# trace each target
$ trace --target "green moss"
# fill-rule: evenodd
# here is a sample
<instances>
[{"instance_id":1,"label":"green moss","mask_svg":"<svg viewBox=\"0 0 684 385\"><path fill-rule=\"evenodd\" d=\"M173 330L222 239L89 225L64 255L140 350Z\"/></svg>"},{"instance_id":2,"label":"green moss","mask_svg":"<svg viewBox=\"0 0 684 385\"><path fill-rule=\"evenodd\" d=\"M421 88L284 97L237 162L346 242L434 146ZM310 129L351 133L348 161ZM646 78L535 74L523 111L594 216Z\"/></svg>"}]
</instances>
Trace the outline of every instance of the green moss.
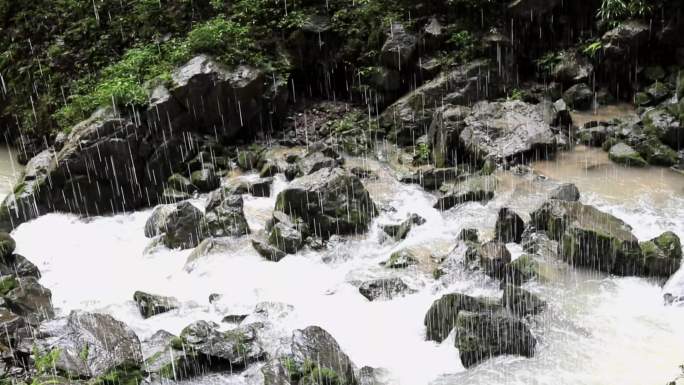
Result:
<instances>
[{"instance_id":1,"label":"green moss","mask_svg":"<svg viewBox=\"0 0 684 385\"><path fill-rule=\"evenodd\" d=\"M170 345L173 349L178 350L183 350L185 345L183 340L179 337L173 337L170 342Z\"/></svg>"},{"instance_id":2,"label":"green moss","mask_svg":"<svg viewBox=\"0 0 684 385\"><path fill-rule=\"evenodd\" d=\"M12 290L18 286L18 284L15 278L11 276L5 276L1 278L0 279L0 296L4 296L6 295Z\"/></svg>"},{"instance_id":3,"label":"green moss","mask_svg":"<svg viewBox=\"0 0 684 385\"><path fill-rule=\"evenodd\" d=\"M40 353L35 346L33 350L34 360L34 365L36 369L39 374L48 374L54 372L56 363L61 353L59 349L55 348L45 353Z\"/></svg>"},{"instance_id":4,"label":"green moss","mask_svg":"<svg viewBox=\"0 0 684 385\"><path fill-rule=\"evenodd\" d=\"M137 385L141 384L144 377L143 372L138 368L116 368L106 374L96 378L89 382L90 385Z\"/></svg>"}]
</instances>

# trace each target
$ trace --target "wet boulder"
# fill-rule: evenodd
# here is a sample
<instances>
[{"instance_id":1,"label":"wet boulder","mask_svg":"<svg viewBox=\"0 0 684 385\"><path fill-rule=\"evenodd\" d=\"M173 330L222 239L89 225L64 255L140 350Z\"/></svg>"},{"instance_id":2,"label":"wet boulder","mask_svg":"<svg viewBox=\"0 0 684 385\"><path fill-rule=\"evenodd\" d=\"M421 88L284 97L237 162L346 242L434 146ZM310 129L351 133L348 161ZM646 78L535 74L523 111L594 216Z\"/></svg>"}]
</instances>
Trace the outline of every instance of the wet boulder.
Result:
<instances>
[{"instance_id":1,"label":"wet boulder","mask_svg":"<svg viewBox=\"0 0 684 385\"><path fill-rule=\"evenodd\" d=\"M492 102L482 101L473 105L471 112L464 116L463 108L446 106L436 111L430 131L430 136L436 141L438 137L445 146L441 151L452 153L458 149L460 159L469 163L481 165L487 159L506 160L519 157L531 157L538 153L542 154L555 152L556 146L556 137L550 126L548 112L543 104L534 105L519 101ZM436 156L435 160L443 158L447 155Z\"/></svg>"},{"instance_id":2,"label":"wet boulder","mask_svg":"<svg viewBox=\"0 0 684 385\"><path fill-rule=\"evenodd\" d=\"M193 353L187 358L197 360L196 365L207 367L210 371L223 370L240 370L252 363L263 360L266 354L259 341L256 326L252 325L243 326L224 332L219 330L219 325L213 322L197 321L184 328L180 335L179 341L175 343L181 346L181 350L185 350Z\"/></svg>"},{"instance_id":3,"label":"wet boulder","mask_svg":"<svg viewBox=\"0 0 684 385\"><path fill-rule=\"evenodd\" d=\"M291 348L292 353L291 362L298 372L300 378L310 377L312 381L305 380L299 384L318 384L321 378L325 379L336 378L336 382L324 382L322 383L356 384L357 382L354 372L355 368L351 360L342 350L335 339L325 330L317 326L310 326L304 329L300 329L293 332ZM306 363L313 367L306 368Z\"/></svg>"},{"instance_id":4,"label":"wet boulder","mask_svg":"<svg viewBox=\"0 0 684 385\"><path fill-rule=\"evenodd\" d=\"M417 50L418 42L418 38L414 35L406 31L403 25L399 23L392 23L389 35L382 47L381 52L381 60L386 66L397 70L401 70L411 66L413 58Z\"/></svg>"},{"instance_id":5,"label":"wet boulder","mask_svg":"<svg viewBox=\"0 0 684 385\"><path fill-rule=\"evenodd\" d=\"M527 254L523 254L508 264L505 268L505 274L504 281L513 285L520 285L532 280L541 278L542 280L546 278L541 265L532 255Z\"/></svg>"},{"instance_id":6,"label":"wet boulder","mask_svg":"<svg viewBox=\"0 0 684 385\"><path fill-rule=\"evenodd\" d=\"M459 313L464 311L475 312L496 312L501 310L500 304L494 299L474 297L459 293L445 294L439 299L434 301L425 316L424 321L426 328L426 338L433 341L442 342L449 335L456 325L457 317Z\"/></svg>"},{"instance_id":7,"label":"wet boulder","mask_svg":"<svg viewBox=\"0 0 684 385\"><path fill-rule=\"evenodd\" d=\"M264 75L260 70L246 65L240 65L233 69L229 69L220 64L211 57L206 55L197 55L175 70L172 74L172 84L170 88L170 93L175 100L168 100L172 103L181 103L183 109L188 112L192 124L214 134L215 128L222 136L231 137L235 135L244 127L252 127L258 124L258 117L262 108L261 98L264 93ZM215 103L208 103L209 99Z\"/></svg>"},{"instance_id":8,"label":"wet boulder","mask_svg":"<svg viewBox=\"0 0 684 385\"><path fill-rule=\"evenodd\" d=\"M177 173L172 175L167 179L167 183L168 187L174 190L191 194L198 190L197 186L192 184L191 180L180 174Z\"/></svg>"},{"instance_id":9,"label":"wet boulder","mask_svg":"<svg viewBox=\"0 0 684 385\"><path fill-rule=\"evenodd\" d=\"M396 241L404 240L413 226L419 226L425 223L425 219L420 216L416 214L410 214L408 218L401 222L397 224L391 224L383 225L382 228L383 232L392 238Z\"/></svg>"},{"instance_id":10,"label":"wet boulder","mask_svg":"<svg viewBox=\"0 0 684 385\"><path fill-rule=\"evenodd\" d=\"M5 289L9 289L4 297L7 307L16 314L26 318L29 323L36 324L44 320L52 319L55 315L51 298L51 291L43 286L33 277L17 278L13 285L12 282L5 282Z\"/></svg>"},{"instance_id":11,"label":"wet boulder","mask_svg":"<svg viewBox=\"0 0 684 385\"><path fill-rule=\"evenodd\" d=\"M678 154L671 148L664 144L658 138L649 138L635 144L635 150L650 164L668 167L676 165L678 162Z\"/></svg>"},{"instance_id":12,"label":"wet boulder","mask_svg":"<svg viewBox=\"0 0 684 385\"><path fill-rule=\"evenodd\" d=\"M267 259L275 262L279 261L286 256L286 252L283 251L264 240L260 239L252 239L252 244L255 250L263 257Z\"/></svg>"},{"instance_id":13,"label":"wet boulder","mask_svg":"<svg viewBox=\"0 0 684 385\"><path fill-rule=\"evenodd\" d=\"M558 249L558 242L549 238L549 237L545 231L537 231L537 229L533 227L528 227L523 234L521 244L525 252L531 254L538 255L546 259L553 259L557 258L559 254Z\"/></svg>"},{"instance_id":14,"label":"wet boulder","mask_svg":"<svg viewBox=\"0 0 684 385\"><path fill-rule=\"evenodd\" d=\"M582 55L576 50L567 50L565 51L561 51L558 55L558 61L553 67L550 74L556 81L564 83L574 83L590 81L594 71L593 66L586 57Z\"/></svg>"},{"instance_id":15,"label":"wet boulder","mask_svg":"<svg viewBox=\"0 0 684 385\"><path fill-rule=\"evenodd\" d=\"M549 194L549 199L553 199L569 201L579 201L580 197L580 192L576 185L569 183L562 183L552 189Z\"/></svg>"},{"instance_id":16,"label":"wet boulder","mask_svg":"<svg viewBox=\"0 0 684 385\"><path fill-rule=\"evenodd\" d=\"M456 334L455 345L458 349L462 364L467 368L474 366L487 359L502 355L520 355L526 357L533 357L536 340L525 323L518 318L502 312L479 313L466 311L460 311L456 319Z\"/></svg>"},{"instance_id":17,"label":"wet boulder","mask_svg":"<svg viewBox=\"0 0 684 385\"><path fill-rule=\"evenodd\" d=\"M656 108L647 112L643 116L644 132L650 136L655 137L675 150L684 149L684 124L669 110L662 108Z\"/></svg>"},{"instance_id":18,"label":"wet boulder","mask_svg":"<svg viewBox=\"0 0 684 385\"><path fill-rule=\"evenodd\" d=\"M41 274L37 266L20 254L12 254L8 256L0 259L0 275L14 276L19 277L33 277L37 279L41 279Z\"/></svg>"},{"instance_id":19,"label":"wet boulder","mask_svg":"<svg viewBox=\"0 0 684 385\"><path fill-rule=\"evenodd\" d=\"M471 228L465 228L460 231L460 232L457 238L457 239L461 241L478 243L479 241L479 233L477 229Z\"/></svg>"},{"instance_id":20,"label":"wet boulder","mask_svg":"<svg viewBox=\"0 0 684 385\"><path fill-rule=\"evenodd\" d=\"M490 174L489 176L476 176L467 178L459 182L452 186L447 186L435 205L434 208L442 210L447 210L455 206L468 202L480 202L484 203L494 197L494 193L498 185L498 179Z\"/></svg>"},{"instance_id":21,"label":"wet boulder","mask_svg":"<svg viewBox=\"0 0 684 385\"><path fill-rule=\"evenodd\" d=\"M641 156L638 152L628 145L623 142L621 142L612 146L609 151L609 157L613 162L630 167L644 167L648 165L648 164Z\"/></svg>"},{"instance_id":22,"label":"wet boulder","mask_svg":"<svg viewBox=\"0 0 684 385\"><path fill-rule=\"evenodd\" d=\"M0 258L4 258L3 259L12 255L16 247L16 242L11 236L11 235L5 232L0 232Z\"/></svg>"},{"instance_id":23,"label":"wet boulder","mask_svg":"<svg viewBox=\"0 0 684 385\"><path fill-rule=\"evenodd\" d=\"M178 300L172 297L167 297L148 293L140 291L136 291L134 294L133 299L137 306L143 318L148 318L158 314L164 313L178 308L179 304Z\"/></svg>"},{"instance_id":24,"label":"wet boulder","mask_svg":"<svg viewBox=\"0 0 684 385\"><path fill-rule=\"evenodd\" d=\"M67 318L56 319L42 324L39 330L40 339L38 343L42 351L54 355L54 367L59 372L75 378L93 378L111 374L118 370L126 370L135 371L142 363L142 355L140 343L135 333L123 323L106 314L91 313L79 311L72 311Z\"/></svg>"},{"instance_id":25,"label":"wet boulder","mask_svg":"<svg viewBox=\"0 0 684 385\"><path fill-rule=\"evenodd\" d=\"M143 203L143 193L142 186L146 183L144 168L146 160L144 146L137 127L132 121L117 114L111 109L103 109L96 112L88 119L74 126L69 134L65 145L56 155L49 169L50 185L45 187L49 190L44 203L53 210L75 213L82 215L98 215L128 210L140 207ZM160 176L159 184L166 180L167 176Z\"/></svg>"},{"instance_id":26,"label":"wet boulder","mask_svg":"<svg viewBox=\"0 0 684 385\"><path fill-rule=\"evenodd\" d=\"M505 276L506 267L511 261L511 255L504 243L497 241L491 241L482 245L479 249L479 263L484 273L494 278L500 279Z\"/></svg>"},{"instance_id":27,"label":"wet boulder","mask_svg":"<svg viewBox=\"0 0 684 385\"><path fill-rule=\"evenodd\" d=\"M303 247L303 237L301 232L295 227L283 222L275 224L270 230L269 237L269 244L281 251L288 254L294 254Z\"/></svg>"},{"instance_id":28,"label":"wet boulder","mask_svg":"<svg viewBox=\"0 0 684 385\"><path fill-rule=\"evenodd\" d=\"M273 177L263 177L256 180L249 182L248 187L248 191L252 196L257 197L269 197L271 193L271 187L273 183Z\"/></svg>"},{"instance_id":29,"label":"wet boulder","mask_svg":"<svg viewBox=\"0 0 684 385\"><path fill-rule=\"evenodd\" d=\"M475 60L450 71L441 73L434 78L398 100L385 110L380 117L380 125L386 132L391 140L402 146L413 145L415 139L427 133L431 123L434 110L446 102L457 105L467 105L488 97L495 97L500 93L497 87L497 75L494 68L490 69L488 61Z\"/></svg>"},{"instance_id":30,"label":"wet boulder","mask_svg":"<svg viewBox=\"0 0 684 385\"><path fill-rule=\"evenodd\" d=\"M580 83L571 87L564 92L563 96L563 100L572 108L579 110L588 110L592 107L594 100L594 94L592 90L584 83Z\"/></svg>"},{"instance_id":31,"label":"wet boulder","mask_svg":"<svg viewBox=\"0 0 684 385\"><path fill-rule=\"evenodd\" d=\"M449 167L440 168L431 166L425 166L420 168L417 172L402 177L400 181L404 183L418 184L427 190L436 190L446 183L457 181L461 175L457 168Z\"/></svg>"},{"instance_id":32,"label":"wet boulder","mask_svg":"<svg viewBox=\"0 0 684 385\"><path fill-rule=\"evenodd\" d=\"M520 317L537 314L546 308L546 303L536 295L526 290L514 285L506 285L504 288L502 300L502 304L510 313Z\"/></svg>"},{"instance_id":33,"label":"wet boulder","mask_svg":"<svg viewBox=\"0 0 684 385\"><path fill-rule=\"evenodd\" d=\"M243 207L244 203L241 195L223 195L219 194L210 196L210 200L206 208L205 220L206 224L206 232L210 235L215 237L230 236L236 237L249 234L250 230L245 216Z\"/></svg>"},{"instance_id":34,"label":"wet boulder","mask_svg":"<svg viewBox=\"0 0 684 385\"><path fill-rule=\"evenodd\" d=\"M377 279L363 282L359 287L359 292L370 301L381 300L391 300L391 299L415 292L413 289L409 288L407 284L400 278L385 278L381 279Z\"/></svg>"},{"instance_id":35,"label":"wet boulder","mask_svg":"<svg viewBox=\"0 0 684 385\"><path fill-rule=\"evenodd\" d=\"M672 232L668 231L655 238L640 244L643 255L645 271L646 275L667 278L680 268L682 256L682 246L679 237Z\"/></svg>"},{"instance_id":36,"label":"wet boulder","mask_svg":"<svg viewBox=\"0 0 684 385\"><path fill-rule=\"evenodd\" d=\"M388 259L388 260L381 263L384 267L395 269L402 269L419 263L418 259L410 249L402 249L392 253Z\"/></svg>"},{"instance_id":37,"label":"wet boulder","mask_svg":"<svg viewBox=\"0 0 684 385\"><path fill-rule=\"evenodd\" d=\"M145 225L145 233L147 237L153 237L159 235L163 235L163 243L169 248L175 249L176 248L186 249L195 247L207 236L204 213L199 209L189 202L185 201L178 204L161 206L155 209Z\"/></svg>"},{"instance_id":38,"label":"wet boulder","mask_svg":"<svg viewBox=\"0 0 684 385\"><path fill-rule=\"evenodd\" d=\"M48 181L48 175L55 158L55 152L51 150L45 150L34 157L29 161L25 168L23 176L20 181L16 184L13 191L7 195L0 206L0 230L6 232L10 232L19 225L35 218L49 211L45 201L45 197L48 193L49 188Z\"/></svg>"},{"instance_id":39,"label":"wet boulder","mask_svg":"<svg viewBox=\"0 0 684 385\"><path fill-rule=\"evenodd\" d=\"M519 243L521 242L523 232L525 228L525 224L522 218L512 210L504 207L505 208L500 209L497 216L497 220L495 226L495 238L501 242L506 243L512 242Z\"/></svg>"},{"instance_id":40,"label":"wet boulder","mask_svg":"<svg viewBox=\"0 0 684 385\"><path fill-rule=\"evenodd\" d=\"M325 153L321 151L313 151L298 160L297 164L302 175L308 175L325 168L334 168L342 165L343 159L338 154L331 150L330 150Z\"/></svg>"},{"instance_id":41,"label":"wet boulder","mask_svg":"<svg viewBox=\"0 0 684 385\"><path fill-rule=\"evenodd\" d=\"M216 174L213 167L203 167L202 169L198 170L192 172L190 178L192 185L196 186L200 192L208 192L214 190L220 186L220 178Z\"/></svg>"},{"instance_id":42,"label":"wet boulder","mask_svg":"<svg viewBox=\"0 0 684 385\"><path fill-rule=\"evenodd\" d=\"M605 33L601 39L603 46L603 50L606 55L610 57L620 58L632 55L637 48L644 45L648 42L650 31L649 26L643 22L638 20L629 20L620 23L614 28Z\"/></svg>"},{"instance_id":43,"label":"wet boulder","mask_svg":"<svg viewBox=\"0 0 684 385\"><path fill-rule=\"evenodd\" d=\"M284 190L279 193L276 200L276 210L280 210L293 217L303 219L309 226L313 233L325 239L335 234L352 234L361 233L366 231L373 217L377 214L377 210L369 194L358 177L340 168L324 168L309 175L296 179Z\"/></svg>"},{"instance_id":44,"label":"wet boulder","mask_svg":"<svg viewBox=\"0 0 684 385\"><path fill-rule=\"evenodd\" d=\"M623 221L609 214L600 211L594 207L577 202L551 200L546 202L538 209L531 213L532 223L537 229L546 231L551 239L559 241L560 256L572 265L586 267L619 275L636 275L643 272L642 253L637 239L633 234L630 227Z\"/></svg>"}]
</instances>

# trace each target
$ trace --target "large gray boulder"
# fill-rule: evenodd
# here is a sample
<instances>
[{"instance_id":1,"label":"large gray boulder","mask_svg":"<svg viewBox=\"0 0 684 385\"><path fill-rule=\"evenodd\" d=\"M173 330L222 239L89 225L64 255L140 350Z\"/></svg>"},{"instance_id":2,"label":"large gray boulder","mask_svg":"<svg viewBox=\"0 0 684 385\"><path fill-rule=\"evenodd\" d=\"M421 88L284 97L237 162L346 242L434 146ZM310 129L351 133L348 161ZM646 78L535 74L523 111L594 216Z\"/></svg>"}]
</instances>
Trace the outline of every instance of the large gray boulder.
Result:
<instances>
[{"instance_id":1,"label":"large gray boulder","mask_svg":"<svg viewBox=\"0 0 684 385\"><path fill-rule=\"evenodd\" d=\"M203 212L188 201L185 201L175 205L167 205L156 208L151 216L148 220L145 227L145 236L152 237L159 235L163 235L163 243L169 248L176 249L174 248L186 249L196 247L207 235L205 216Z\"/></svg>"},{"instance_id":2,"label":"large gray boulder","mask_svg":"<svg viewBox=\"0 0 684 385\"><path fill-rule=\"evenodd\" d=\"M448 154L458 152L461 160L473 164L482 164L487 159L503 160L518 157L533 157L536 153L543 154L556 151L556 137L549 124L554 115L543 104L533 105L520 101L491 102L482 101L477 103L470 110L457 106L445 106L436 111L429 134L433 142L434 157L438 164L447 162Z\"/></svg>"},{"instance_id":3,"label":"large gray boulder","mask_svg":"<svg viewBox=\"0 0 684 385\"><path fill-rule=\"evenodd\" d=\"M54 357L54 367L59 372L75 378L90 378L102 376L118 369L132 370L140 367L142 360L141 346L137 336L128 326L108 315L78 311L73 311L66 317L43 323L40 327L38 345L43 352L51 352Z\"/></svg>"},{"instance_id":4,"label":"large gray boulder","mask_svg":"<svg viewBox=\"0 0 684 385\"><path fill-rule=\"evenodd\" d=\"M594 207L577 202L551 200L546 202L538 209L531 213L531 222L537 229L546 231L551 239L559 241L560 256L572 265L586 267L619 275L635 275L644 273L641 248L637 239L633 234L629 225L614 216L600 211Z\"/></svg>"},{"instance_id":5,"label":"large gray boulder","mask_svg":"<svg viewBox=\"0 0 684 385\"><path fill-rule=\"evenodd\" d=\"M229 137L233 136L243 127L250 126L260 113L262 106L261 98L264 93L264 75L260 70L246 65L241 65L233 69L226 68L208 55L197 55L172 73L172 83L168 90L157 90L147 113L148 125L165 127L170 124L176 130L183 124L194 125L214 134L214 128L220 134Z\"/></svg>"},{"instance_id":6,"label":"large gray boulder","mask_svg":"<svg viewBox=\"0 0 684 385\"><path fill-rule=\"evenodd\" d=\"M279 193L276 200L276 209L296 218L301 218L309 225L311 232L325 239L335 234L353 234L365 232L377 211L371 197L358 177L341 168L324 168L309 175L296 179L284 190Z\"/></svg>"}]
</instances>

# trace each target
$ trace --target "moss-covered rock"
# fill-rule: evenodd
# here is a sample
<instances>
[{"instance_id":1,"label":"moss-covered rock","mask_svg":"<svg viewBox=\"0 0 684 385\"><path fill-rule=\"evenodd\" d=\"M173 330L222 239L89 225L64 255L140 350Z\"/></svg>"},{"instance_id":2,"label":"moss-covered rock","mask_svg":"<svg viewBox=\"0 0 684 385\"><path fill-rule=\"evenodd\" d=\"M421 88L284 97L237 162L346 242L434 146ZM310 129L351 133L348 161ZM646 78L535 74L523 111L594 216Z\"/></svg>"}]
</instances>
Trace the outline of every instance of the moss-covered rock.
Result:
<instances>
[{"instance_id":1,"label":"moss-covered rock","mask_svg":"<svg viewBox=\"0 0 684 385\"><path fill-rule=\"evenodd\" d=\"M542 300L536 295L522 288L512 285L505 285L502 300L502 305L510 312L515 315L520 316L534 315L540 312L546 308L546 302Z\"/></svg>"},{"instance_id":2,"label":"moss-covered rock","mask_svg":"<svg viewBox=\"0 0 684 385\"><path fill-rule=\"evenodd\" d=\"M641 156L638 152L631 147L624 143L620 142L612 146L609 151L609 157L613 162L627 166L632 167L643 167L649 165Z\"/></svg>"},{"instance_id":3,"label":"moss-covered rock","mask_svg":"<svg viewBox=\"0 0 684 385\"><path fill-rule=\"evenodd\" d=\"M458 349L462 364L467 368L475 365L489 358L505 354L510 354L533 357L536 344L536 340L525 323L519 319L501 312L483 313L460 311L456 319L456 334L455 345Z\"/></svg>"},{"instance_id":4,"label":"moss-covered rock","mask_svg":"<svg viewBox=\"0 0 684 385\"><path fill-rule=\"evenodd\" d=\"M388 259L388 260L382 263L384 267L395 269L402 269L419 263L418 259L410 249L401 249L401 250L393 252Z\"/></svg>"},{"instance_id":5,"label":"moss-covered rock","mask_svg":"<svg viewBox=\"0 0 684 385\"><path fill-rule=\"evenodd\" d=\"M656 138L650 138L641 142L636 145L636 149L639 153L649 164L669 167L678 163L678 154L671 148L665 145L659 140Z\"/></svg>"},{"instance_id":6,"label":"moss-covered rock","mask_svg":"<svg viewBox=\"0 0 684 385\"><path fill-rule=\"evenodd\" d=\"M611 215L600 211L594 207L577 202L551 200L546 202L538 209L531 213L532 223L537 229L546 231L550 238L561 242L559 246L561 257L573 265L587 267L620 275L637 275L643 273L643 267L640 248L636 237L632 234L631 229L625 222Z\"/></svg>"},{"instance_id":7,"label":"moss-covered rock","mask_svg":"<svg viewBox=\"0 0 684 385\"><path fill-rule=\"evenodd\" d=\"M651 276L667 278L679 269L682 257L682 246L679 237L672 232L668 231L649 241L640 243L646 273Z\"/></svg>"}]
</instances>

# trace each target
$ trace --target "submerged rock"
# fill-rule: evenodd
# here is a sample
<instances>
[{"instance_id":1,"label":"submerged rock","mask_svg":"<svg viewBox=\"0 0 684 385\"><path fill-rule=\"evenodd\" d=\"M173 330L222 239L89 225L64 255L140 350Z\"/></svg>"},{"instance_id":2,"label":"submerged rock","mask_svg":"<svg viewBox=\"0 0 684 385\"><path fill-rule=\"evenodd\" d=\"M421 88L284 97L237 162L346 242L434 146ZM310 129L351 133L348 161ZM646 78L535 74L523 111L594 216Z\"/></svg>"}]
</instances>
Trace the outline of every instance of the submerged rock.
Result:
<instances>
[{"instance_id":1,"label":"submerged rock","mask_svg":"<svg viewBox=\"0 0 684 385\"><path fill-rule=\"evenodd\" d=\"M364 282L359 286L359 292L370 301L379 300L391 300L391 299L415 292L414 290L410 289L402 279L398 278L386 278L382 279L378 279Z\"/></svg>"},{"instance_id":2,"label":"submerged rock","mask_svg":"<svg viewBox=\"0 0 684 385\"><path fill-rule=\"evenodd\" d=\"M133 298L143 318L147 318L179 308L179 303L177 299L172 297L166 297L147 293L140 291L135 291Z\"/></svg>"},{"instance_id":3,"label":"submerged rock","mask_svg":"<svg viewBox=\"0 0 684 385\"><path fill-rule=\"evenodd\" d=\"M309 175L296 179L284 190L279 193L276 200L276 209L296 218L301 218L306 222L315 234L325 239L335 234L343 235L361 233L366 231L377 211L370 196L358 177L340 168L324 168Z\"/></svg>"},{"instance_id":4,"label":"submerged rock","mask_svg":"<svg viewBox=\"0 0 684 385\"><path fill-rule=\"evenodd\" d=\"M447 210L457 205L472 201L481 202L486 202L494 197L494 193L498 185L498 179L490 174L489 176L477 176L465 179L464 181L459 182L453 186L447 187L446 191L442 195L434 206L434 208L442 210Z\"/></svg>"},{"instance_id":5,"label":"submerged rock","mask_svg":"<svg viewBox=\"0 0 684 385\"><path fill-rule=\"evenodd\" d=\"M384 267L395 269L402 269L419 263L418 259L410 249L403 249L392 253L387 261L381 263Z\"/></svg>"},{"instance_id":6,"label":"submerged rock","mask_svg":"<svg viewBox=\"0 0 684 385\"><path fill-rule=\"evenodd\" d=\"M263 257L267 259L275 262L279 261L286 256L286 253L278 248L273 246L264 240L258 239L252 239L252 244L255 250Z\"/></svg>"},{"instance_id":7,"label":"submerged rock","mask_svg":"<svg viewBox=\"0 0 684 385\"><path fill-rule=\"evenodd\" d=\"M398 224L390 224L382 226L382 230L396 241L404 240L413 226L419 226L425 223L425 219L420 216L416 214L410 214L408 218L402 222Z\"/></svg>"}]
</instances>

